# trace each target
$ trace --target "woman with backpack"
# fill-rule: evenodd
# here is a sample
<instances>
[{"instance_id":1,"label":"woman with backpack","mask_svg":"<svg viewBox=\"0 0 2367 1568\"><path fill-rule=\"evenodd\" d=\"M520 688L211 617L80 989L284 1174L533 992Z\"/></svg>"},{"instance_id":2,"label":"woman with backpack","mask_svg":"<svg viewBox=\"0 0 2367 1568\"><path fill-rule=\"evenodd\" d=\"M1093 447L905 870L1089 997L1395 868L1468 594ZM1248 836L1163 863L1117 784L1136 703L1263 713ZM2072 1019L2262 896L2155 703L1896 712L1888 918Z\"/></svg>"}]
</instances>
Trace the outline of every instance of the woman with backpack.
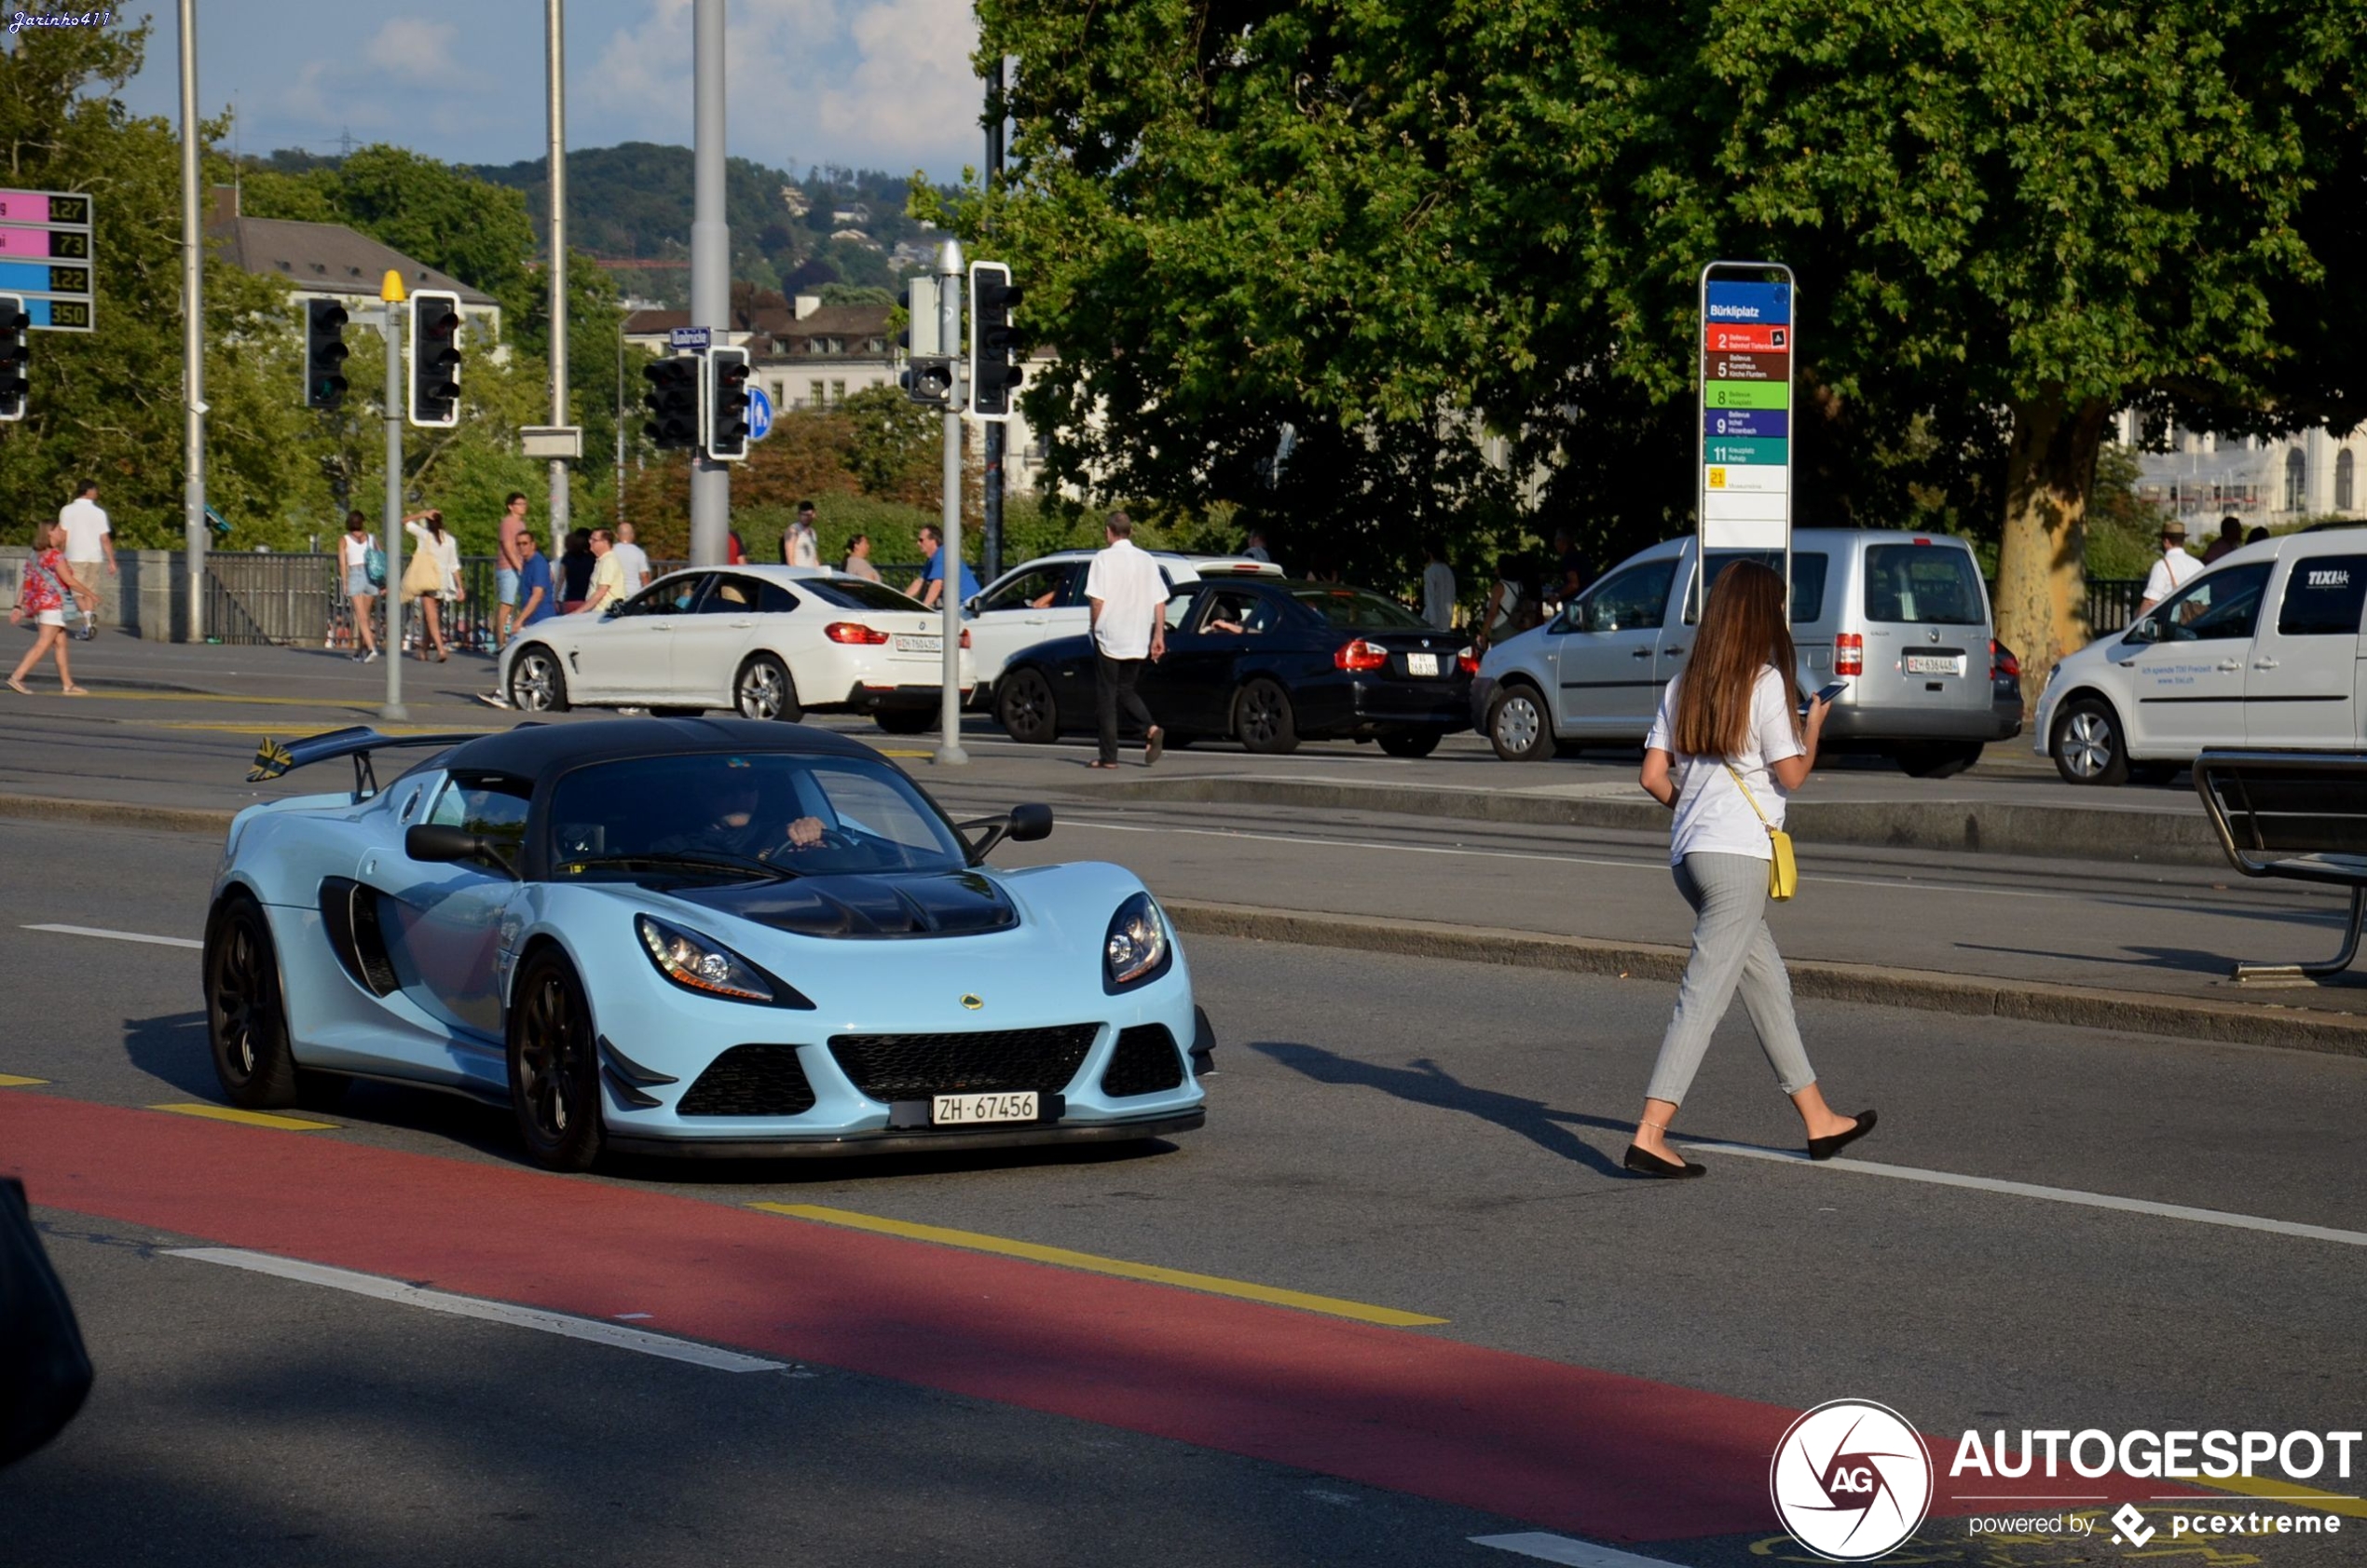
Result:
<instances>
[{"instance_id":1,"label":"woman with backpack","mask_svg":"<svg viewBox=\"0 0 2367 1568\"><path fill-rule=\"evenodd\" d=\"M375 661L379 656L373 620L376 597L384 583L386 559L375 538L367 532L366 518L360 510L349 511L348 531L340 542L343 591L351 607L352 620L360 646L350 656L359 662Z\"/></svg>"},{"instance_id":2,"label":"woman with backpack","mask_svg":"<svg viewBox=\"0 0 2367 1568\"><path fill-rule=\"evenodd\" d=\"M1876 1125L1872 1109L1846 1118L1828 1108L1801 1043L1786 971L1763 916L1775 873L1789 866L1789 839L1777 842L1788 796L1809 779L1829 702L1812 700L1803 721L1794 705L1795 649L1789 631L1784 576L1754 561L1727 566L1709 592L1685 672L1667 685L1648 740L1639 783L1674 813L1670 859L1677 890L1697 914L1689 962L1624 1166L1654 1179L1700 1177L1705 1167L1680 1159L1668 1146L1667 1131L1738 985L1762 1049L1803 1122L1810 1159L1826 1160Z\"/></svg>"},{"instance_id":3,"label":"woman with backpack","mask_svg":"<svg viewBox=\"0 0 2367 1568\"><path fill-rule=\"evenodd\" d=\"M35 541L43 546L37 555L23 564L19 602L10 614L10 625L22 624L29 617L37 626L36 641L8 678L7 685L20 694L32 694L23 680L53 648L63 695L87 695L87 689L75 684L70 675L65 612L68 594L87 611L93 599L92 592L68 568L63 554L67 532L62 525L37 525Z\"/></svg>"},{"instance_id":4,"label":"woman with backpack","mask_svg":"<svg viewBox=\"0 0 2367 1568\"><path fill-rule=\"evenodd\" d=\"M414 538L417 553L411 566L406 568L403 589L405 601L416 599L423 606L424 634L417 651L420 661L447 661L448 648L442 622L445 606L465 600L457 539L445 531L441 511L431 510L404 518L404 526Z\"/></svg>"}]
</instances>

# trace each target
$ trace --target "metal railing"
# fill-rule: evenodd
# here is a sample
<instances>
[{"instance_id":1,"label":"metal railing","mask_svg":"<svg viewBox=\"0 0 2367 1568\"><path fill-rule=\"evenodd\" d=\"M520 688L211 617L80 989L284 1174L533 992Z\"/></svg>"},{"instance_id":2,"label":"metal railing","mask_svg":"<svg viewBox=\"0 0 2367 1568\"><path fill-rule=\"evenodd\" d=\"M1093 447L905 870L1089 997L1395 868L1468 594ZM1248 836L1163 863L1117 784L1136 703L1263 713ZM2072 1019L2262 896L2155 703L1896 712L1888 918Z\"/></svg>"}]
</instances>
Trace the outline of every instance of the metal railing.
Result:
<instances>
[{"instance_id":1,"label":"metal railing","mask_svg":"<svg viewBox=\"0 0 2367 1568\"><path fill-rule=\"evenodd\" d=\"M2087 593L2086 610L2091 634L2097 636L2125 629L2135 618L2136 607L2141 600L2146 579L2122 579L2088 578L2086 582Z\"/></svg>"},{"instance_id":2,"label":"metal railing","mask_svg":"<svg viewBox=\"0 0 2367 1568\"><path fill-rule=\"evenodd\" d=\"M333 610L341 595L335 555L317 553L249 553L213 552L206 556L206 624L215 640L238 644L301 644L325 638Z\"/></svg>"}]
</instances>

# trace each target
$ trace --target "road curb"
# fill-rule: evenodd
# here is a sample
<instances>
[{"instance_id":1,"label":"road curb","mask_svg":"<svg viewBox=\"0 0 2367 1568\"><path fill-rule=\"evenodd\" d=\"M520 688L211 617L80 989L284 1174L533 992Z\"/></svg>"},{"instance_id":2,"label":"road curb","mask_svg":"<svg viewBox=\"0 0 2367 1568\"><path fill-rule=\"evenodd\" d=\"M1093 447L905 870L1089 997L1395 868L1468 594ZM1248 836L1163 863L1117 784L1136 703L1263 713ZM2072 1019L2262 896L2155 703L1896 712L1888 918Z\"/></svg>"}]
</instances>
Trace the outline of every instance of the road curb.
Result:
<instances>
[{"instance_id":1,"label":"road curb","mask_svg":"<svg viewBox=\"0 0 2367 1568\"><path fill-rule=\"evenodd\" d=\"M1808 998L2367 1057L2367 1017L2265 1002L2227 1002L1818 961L1786 960L1794 993ZM1689 949L1680 947L1555 935L1532 932L1176 900L1162 902L1181 931L1193 934L1226 936L1675 983L1682 976Z\"/></svg>"},{"instance_id":2,"label":"road curb","mask_svg":"<svg viewBox=\"0 0 2367 1568\"><path fill-rule=\"evenodd\" d=\"M1818 844L2182 865L2224 866L2225 853L2200 806L2176 812L1960 800L1872 802L1807 800L1789 803L1786 825L1805 847ZM1187 775L1110 784L1101 793L1117 799L1293 807L1314 810L1364 811L1665 835L1666 811L1640 798L1553 796L1476 788Z\"/></svg>"},{"instance_id":3,"label":"road curb","mask_svg":"<svg viewBox=\"0 0 2367 1568\"><path fill-rule=\"evenodd\" d=\"M14 794L0 794L0 817L21 820L75 822L102 825L145 828L212 835L225 833L236 813L232 811L159 806Z\"/></svg>"}]
</instances>

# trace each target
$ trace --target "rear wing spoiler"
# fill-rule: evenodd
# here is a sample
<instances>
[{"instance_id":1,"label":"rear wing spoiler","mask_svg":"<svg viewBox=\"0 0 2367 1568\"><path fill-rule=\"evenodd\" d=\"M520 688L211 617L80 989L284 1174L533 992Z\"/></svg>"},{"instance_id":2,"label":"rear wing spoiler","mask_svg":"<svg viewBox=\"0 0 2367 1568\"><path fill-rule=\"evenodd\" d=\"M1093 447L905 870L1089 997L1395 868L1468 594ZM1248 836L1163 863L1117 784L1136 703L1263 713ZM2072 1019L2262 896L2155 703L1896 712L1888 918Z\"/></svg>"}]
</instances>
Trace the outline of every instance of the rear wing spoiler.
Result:
<instances>
[{"instance_id":1,"label":"rear wing spoiler","mask_svg":"<svg viewBox=\"0 0 2367 1568\"><path fill-rule=\"evenodd\" d=\"M390 736L368 727L351 727L286 743L267 739L257 749L254 765L246 777L251 784L276 779L294 770L340 757L353 758L356 799L375 796L378 788L372 757L376 749L445 747L478 738L479 732L466 732Z\"/></svg>"}]
</instances>

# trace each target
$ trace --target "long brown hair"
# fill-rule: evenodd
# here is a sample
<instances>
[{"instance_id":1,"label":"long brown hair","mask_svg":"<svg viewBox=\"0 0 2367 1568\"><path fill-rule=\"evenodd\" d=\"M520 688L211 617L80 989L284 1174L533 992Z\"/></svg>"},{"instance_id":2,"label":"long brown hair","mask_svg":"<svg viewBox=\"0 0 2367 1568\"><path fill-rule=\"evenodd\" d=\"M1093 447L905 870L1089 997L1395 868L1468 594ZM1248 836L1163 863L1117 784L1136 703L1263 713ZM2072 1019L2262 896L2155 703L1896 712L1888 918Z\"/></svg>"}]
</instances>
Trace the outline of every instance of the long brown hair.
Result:
<instances>
[{"instance_id":1,"label":"long brown hair","mask_svg":"<svg viewBox=\"0 0 2367 1568\"><path fill-rule=\"evenodd\" d=\"M1744 752L1748 742L1753 694L1762 667L1772 665L1789 691L1795 677L1796 654L1788 625L1786 585L1782 575L1756 561L1737 561L1724 567L1710 590L1693 642L1692 659L1678 688L1673 739L1678 752L1689 756L1731 757Z\"/></svg>"}]
</instances>

